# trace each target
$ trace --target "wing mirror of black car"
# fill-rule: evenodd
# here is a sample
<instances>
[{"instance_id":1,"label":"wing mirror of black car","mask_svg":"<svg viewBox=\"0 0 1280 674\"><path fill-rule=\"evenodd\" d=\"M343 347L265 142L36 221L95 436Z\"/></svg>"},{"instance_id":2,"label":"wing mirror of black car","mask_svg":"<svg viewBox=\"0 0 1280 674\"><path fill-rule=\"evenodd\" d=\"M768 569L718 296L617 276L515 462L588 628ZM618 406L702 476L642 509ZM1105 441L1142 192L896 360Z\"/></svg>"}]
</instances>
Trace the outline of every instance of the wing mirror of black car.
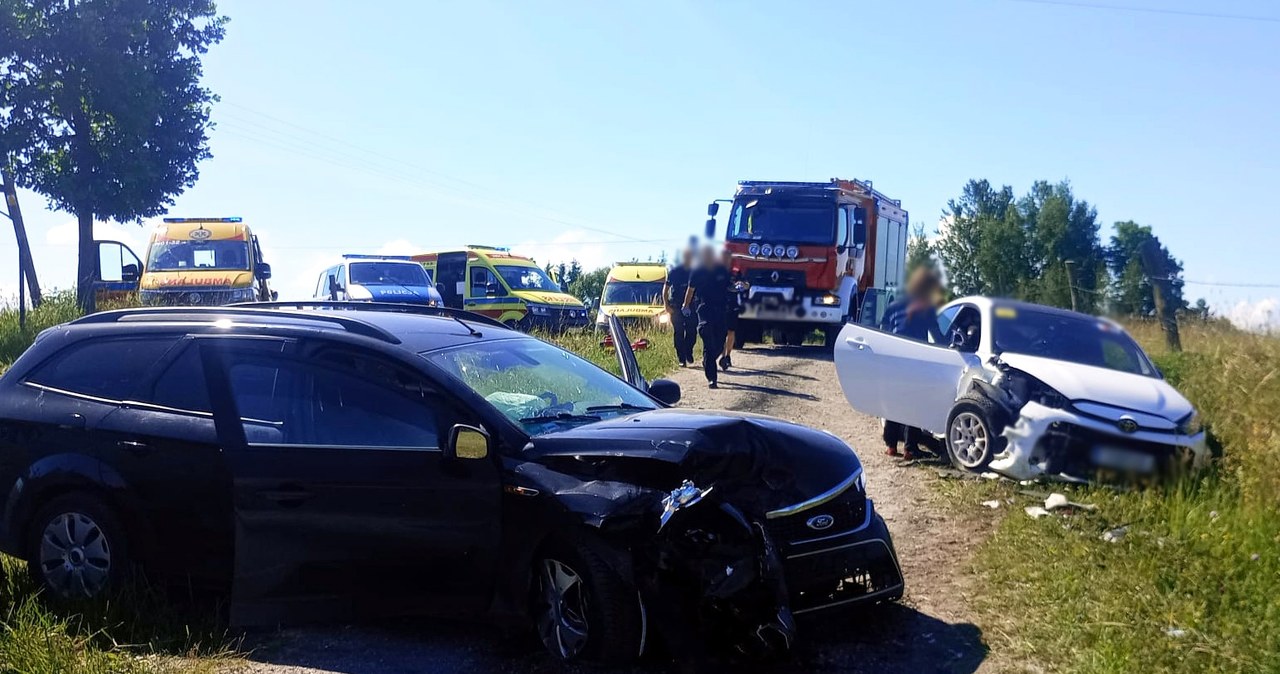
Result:
<instances>
[{"instance_id":1,"label":"wing mirror of black car","mask_svg":"<svg viewBox=\"0 0 1280 674\"><path fill-rule=\"evenodd\" d=\"M255 276L261 280L267 280L271 278L271 268L269 264L265 263L258 263L255 268Z\"/></svg>"},{"instance_id":2,"label":"wing mirror of black car","mask_svg":"<svg viewBox=\"0 0 1280 674\"><path fill-rule=\"evenodd\" d=\"M459 424L453 426L450 430L448 440L444 448L445 458L469 460L478 460L487 458L490 452L491 438L482 428Z\"/></svg>"},{"instance_id":3,"label":"wing mirror of black car","mask_svg":"<svg viewBox=\"0 0 1280 674\"><path fill-rule=\"evenodd\" d=\"M138 282L140 275L138 265L134 264L127 264L122 266L121 273L121 278L122 282L131 284Z\"/></svg>"},{"instance_id":4,"label":"wing mirror of black car","mask_svg":"<svg viewBox=\"0 0 1280 674\"><path fill-rule=\"evenodd\" d=\"M648 384L648 392L650 395L666 405L675 405L681 398L681 390L679 384L671 380L665 379L657 379Z\"/></svg>"}]
</instances>

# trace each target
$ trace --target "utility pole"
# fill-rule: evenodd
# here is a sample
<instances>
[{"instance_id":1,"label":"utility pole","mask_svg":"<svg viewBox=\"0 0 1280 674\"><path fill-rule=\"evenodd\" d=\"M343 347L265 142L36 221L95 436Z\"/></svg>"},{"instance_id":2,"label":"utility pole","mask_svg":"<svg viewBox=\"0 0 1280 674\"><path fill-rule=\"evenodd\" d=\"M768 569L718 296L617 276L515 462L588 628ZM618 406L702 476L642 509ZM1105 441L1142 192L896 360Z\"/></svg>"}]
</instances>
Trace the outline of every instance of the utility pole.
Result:
<instances>
[{"instance_id":1,"label":"utility pole","mask_svg":"<svg viewBox=\"0 0 1280 674\"><path fill-rule=\"evenodd\" d=\"M1155 239L1147 239L1141 247L1140 253L1143 270L1151 286L1156 313L1162 327L1168 347L1175 352L1182 350L1176 317L1174 308L1168 306L1170 281L1161 250Z\"/></svg>"},{"instance_id":2,"label":"utility pole","mask_svg":"<svg viewBox=\"0 0 1280 674\"><path fill-rule=\"evenodd\" d=\"M1073 260L1064 260L1069 287L1071 306L1072 311L1078 311L1078 302L1075 275L1075 268L1076 262Z\"/></svg>"},{"instance_id":3,"label":"utility pole","mask_svg":"<svg viewBox=\"0 0 1280 674\"><path fill-rule=\"evenodd\" d=\"M3 193L7 209L7 216L12 222L14 227L19 255L19 271L20 289L25 281L25 287L29 289L33 307L38 307L42 301L42 294L36 274L29 243L16 192L16 185L9 171L0 166L0 189Z\"/></svg>"}]
</instances>

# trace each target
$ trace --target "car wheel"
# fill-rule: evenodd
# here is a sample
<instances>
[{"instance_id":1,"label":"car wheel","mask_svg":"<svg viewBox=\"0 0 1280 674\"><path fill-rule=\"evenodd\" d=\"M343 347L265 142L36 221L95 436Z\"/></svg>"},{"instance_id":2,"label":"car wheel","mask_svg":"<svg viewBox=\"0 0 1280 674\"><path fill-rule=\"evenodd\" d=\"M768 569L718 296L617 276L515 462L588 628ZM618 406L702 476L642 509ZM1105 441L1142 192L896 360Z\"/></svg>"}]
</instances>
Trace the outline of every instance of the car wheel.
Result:
<instances>
[{"instance_id":1,"label":"car wheel","mask_svg":"<svg viewBox=\"0 0 1280 674\"><path fill-rule=\"evenodd\" d=\"M551 545L538 557L533 569L533 615L538 634L543 644L554 657L563 660L583 660L614 665L627 663L638 658L643 647L643 618L637 591L631 587L585 543Z\"/></svg>"},{"instance_id":2,"label":"car wheel","mask_svg":"<svg viewBox=\"0 0 1280 674\"><path fill-rule=\"evenodd\" d=\"M32 521L28 546L28 569L34 580L53 595L65 599L92 599L118 586L130 565L128 544L123 527L113 512L96 498L81 494L71 494L56 499L40 509Z\"/></svg>"},{"instance_id":3,"label":"car wheel","mask_svg":"<svg viewBox=\"0 0 1280 674\"><path fill-rule=\"evenodd\" d=\"M967 394L960 399L953 408L949 417L945 442L949 459L956 468L977 472L984 470L993 458L1003 447L1006 440L1001 434L1005 425L1003 421L1004 414L997 404L982 395Z\"/></svg>"}]
</instances>

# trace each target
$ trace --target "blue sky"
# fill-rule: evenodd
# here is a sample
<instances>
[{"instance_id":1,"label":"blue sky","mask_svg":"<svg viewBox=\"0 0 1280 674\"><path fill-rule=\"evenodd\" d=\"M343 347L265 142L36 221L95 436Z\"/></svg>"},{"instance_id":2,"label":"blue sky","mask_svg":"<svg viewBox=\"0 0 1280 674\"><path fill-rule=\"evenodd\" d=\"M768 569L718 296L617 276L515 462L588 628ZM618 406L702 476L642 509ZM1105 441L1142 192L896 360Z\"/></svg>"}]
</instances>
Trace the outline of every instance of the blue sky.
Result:
<instances>
[{"instance_id":1,"label":"blue sky","mask_svg":"<svg viewBox=\"0 0 1280 674\"><path fill-rule=\"evenodd\" d=\"M213 159L202 165L200 181L171 208L172 215L240 215L260 231L283 297L305 293L326 261L343 252L424 251L471 243L511 246L545 261L577 256L590 266L672 249L701 226L709 199L728 196L738 179L824 180L833 176L872 179L880 190L903 200L914 222L934 228L945 204L969 178L985 177L1023 193L1034 179L1071 179L1077 194L1095 204L1104 223L1130 218L1151 226L1186 267L1187 280L1280 285L1275 203L1280 183L1280 6L1266 0L1110 0L1114 5L1271 17L1274 21L1229 19L1009 0L921 0L838 2L485 2L221 0L219 9L231 18L227 39L206 57L206 83L223 97L214 114ZM44 285L68 286L72 278L72 217L45 211L40 197L27 194L24 204ZM1221 313L1280 324L1280 289L1189 285L1189 297L1206 297ZM109 231L142 245L141 227L106 225ZM12 240L0 236L0 261L15 271Z\"/></svg>"}]
</instances>

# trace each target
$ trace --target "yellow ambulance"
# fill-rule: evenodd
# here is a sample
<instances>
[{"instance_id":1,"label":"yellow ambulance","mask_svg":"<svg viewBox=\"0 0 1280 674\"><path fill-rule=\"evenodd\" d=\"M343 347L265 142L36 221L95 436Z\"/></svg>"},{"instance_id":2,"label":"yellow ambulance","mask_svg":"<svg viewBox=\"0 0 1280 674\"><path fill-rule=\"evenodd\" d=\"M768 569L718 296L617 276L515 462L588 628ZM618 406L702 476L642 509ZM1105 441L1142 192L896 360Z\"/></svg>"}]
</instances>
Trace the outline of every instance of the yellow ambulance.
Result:
<instances>
[{"instance_id":1,"label":"yellow ambulance","mask_svg":"<svg viewBox=\"0 0 1280 674\"><path fill-rule=\"evenodd\" d=\"M268 284L271 274L270 266L264 261L257 237L239 217L221 218L167 218L152 232L138 285L139 298L144 305L219 305L237 302L273 300L275 296Z\"/></svg>"},{"instance_id":2,"label":"yellow ambulance","mask_svg":"<svg viewBox=\"0 0 1280 674\"><path fill-rule=\"evenodd\" d=\"M626 325L666 327L671 319L666 309L663 292L667 276L667 267L664 263L619 262L610 270L603 288L596 320L597 327L603 329L607 323L608 316L617 316Z\"/></svg>"},{"instance_id":3,"label":"yellow ambulance","mask_svg":"<svg viewBox=\"0 0 1280 674\"><path fill-rule=\"evenodd\" d=\"M472 245L463 250L421 254L412 257L425 267L435 282L445 306L481 313L524 331L535 329L553 331L584 327L588 324L588 311L581 301L565 292L532 259L512 254L506 248Z\"/></svg>"}]
</instances>

